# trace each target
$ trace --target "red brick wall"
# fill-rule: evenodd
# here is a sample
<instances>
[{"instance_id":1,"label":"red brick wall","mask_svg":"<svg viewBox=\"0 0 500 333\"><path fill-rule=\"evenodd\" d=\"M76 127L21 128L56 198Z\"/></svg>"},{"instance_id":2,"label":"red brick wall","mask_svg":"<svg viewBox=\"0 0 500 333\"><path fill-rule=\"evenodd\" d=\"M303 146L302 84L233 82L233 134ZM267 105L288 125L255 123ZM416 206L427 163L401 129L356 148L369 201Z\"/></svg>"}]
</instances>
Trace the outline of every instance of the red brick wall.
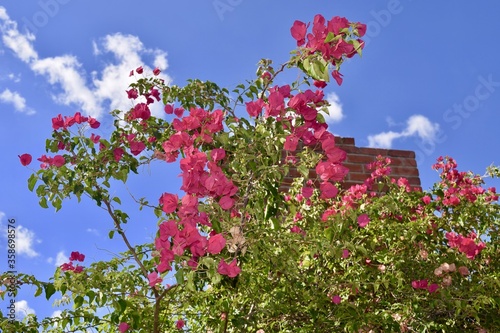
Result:
<instances>
[{"instance_id":1,"label":"red brick wall","mask_svg":"<svg viewBox=\"0 0 500 333\"><path fill-rule=\"evenodd\" d=\"M354 138L346 138L336 137L336 145L347 153L347 158L344 164L350 171L342 184L344 188L348 188L353 185L357 184L361 184L370 176L371 170L367 169L367 164L375 161L379 154L383 157L387 157L391 159L391 177L397 179L401 177L407 178L412 188L421 188L421 184L414 151L388 149L356 147ZM285 190L291 183L292 179L301 175L297 170L291 169L280 189ZM316 176L315 170L310 170L310 178L315 180Z\"/></svg>"}]
</instances>

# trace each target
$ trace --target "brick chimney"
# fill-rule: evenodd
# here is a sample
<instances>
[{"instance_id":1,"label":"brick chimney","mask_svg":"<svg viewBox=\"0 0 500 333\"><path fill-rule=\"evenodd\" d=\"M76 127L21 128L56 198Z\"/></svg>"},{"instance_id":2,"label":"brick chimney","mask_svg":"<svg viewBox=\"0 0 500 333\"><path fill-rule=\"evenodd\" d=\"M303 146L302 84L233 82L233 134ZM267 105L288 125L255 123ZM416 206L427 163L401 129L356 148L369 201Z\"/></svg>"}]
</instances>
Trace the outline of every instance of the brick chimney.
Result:
<instances>
[{"instance_id":1,"label":"brick chimney","mask_svg":"<svg viewBox=\"0 0 500 333\"><path fill-rule=\"evenodd\" d=\"M347 158L343 165L349 169L349 172L342 184L343 189L349 188L351 185L362 184L370 175L372 171L367 168L367 164L374 162L378 156L387 157L391 159L391 172L390 177L397 179L401 177L407 178L412 189L416 188L421 190L421 184L414 151L373 148L364 148L356 147L354 138L348 138L336 137L335 140L337 147L343 150L347 153ZM285 190L289 187L295 177L302 176L296 169L291 169L289 173L285 178L280 190ZM314 169L311 169L309 175L312 179L316 178L316 173Z\"/></svg>"}]
</instances>

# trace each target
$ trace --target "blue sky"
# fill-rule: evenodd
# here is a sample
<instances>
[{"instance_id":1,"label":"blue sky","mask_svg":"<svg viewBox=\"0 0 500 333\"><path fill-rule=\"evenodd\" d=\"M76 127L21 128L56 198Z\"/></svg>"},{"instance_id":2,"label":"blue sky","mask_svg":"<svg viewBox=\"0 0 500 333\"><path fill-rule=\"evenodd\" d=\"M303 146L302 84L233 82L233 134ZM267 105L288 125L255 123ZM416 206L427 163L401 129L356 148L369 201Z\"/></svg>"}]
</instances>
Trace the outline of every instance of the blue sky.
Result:
<instances>
[{"instance_id":1,"label":"blue sky","mask_svg":"<svg viewBox=\"0 0 500 333\"><path fill-rule=\"evenodd\" d=\"M3 235L8 218L16 218L18 242L17 270L48 278L57 264L64 262L72 250L87 254L86 263L107 257L124 249L122 245L106 240L111 223L102 212L88 203L66 202L59 214L38 207L36 195L28 191L26 180L31 171L19 165L18 155L24 153L40 156L44 151L44 140L51 134L51 118L60 113L71 115L78 111L98 117L104 122L100 132L105 135L109 118L106 113L112 108L130 108L130 102L123 93L129 82L128 72L142 64L149 71L156 66L162 68L162 77L181 86L190 78L210 80L229 88L254 76L257 62L262 58L271 58L277 63L285 62L296 43L289 34L293 20L311 21L315 14L321 13L328 19L336 15L369 24L362 58L357 57L343 65L344 82L342 86L330 85L324 90L332 104L331 130L338 135L355 138L357 146L389 147L416 151L423 188L429 188L438 176L429 168L439 155L449 155L457 159L460 168L482 173L490 163L500 164L498 127L500 123L500 71L497 36L500 31L500 3L494 0L472 2L459 0L289 1L237 0L183 1L150 1L142 5L130 0L88 1L64 0L39 0L41 1L0 3L0 139L3 156L0 165L0 217ZM179 188L178 169L153 166L140 177L132 178L128 187L137 197L148 196L154 201L164 192L175 192ZM127 226L135 243L151 241L155 235L156 218L149 214L133 214L134 220ZM51 315L57 310L45 302L31 298L33 291L28 289L18 295L19 306L31 309L41 316ZM5 269L6 255L0 255L0 268ZM0 236L1 246L4 250L6 237Z\"/></svg>"}]
</instances>

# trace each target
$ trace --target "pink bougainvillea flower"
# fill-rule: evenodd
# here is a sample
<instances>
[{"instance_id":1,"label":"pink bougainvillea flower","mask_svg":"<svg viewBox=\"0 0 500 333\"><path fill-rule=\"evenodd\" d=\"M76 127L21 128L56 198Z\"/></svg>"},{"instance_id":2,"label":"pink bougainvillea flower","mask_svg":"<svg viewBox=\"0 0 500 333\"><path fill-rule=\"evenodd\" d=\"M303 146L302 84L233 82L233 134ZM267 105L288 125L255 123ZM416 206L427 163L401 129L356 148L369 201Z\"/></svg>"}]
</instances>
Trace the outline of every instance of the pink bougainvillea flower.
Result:
<instances>
[{"instance_id":1,"label":"pink bougainvillea flower","mask_svg":"<svg viewBox=\"0 0 500 333\"><path fill-rule=\"evenodd\" d=\"M367 25L359 22L357 24L356 22L356 27L358 34L359 37L363 37L365 34L367 29Z\"/></svg>"},{"instance_id":2,"label":"pink bougainvillea flower","mask_svg":"<svg viewBox=\"0 0 500 333\"><path fill-rule=\"evenodd\" d=\"M228 264L223 260L225 259L221 259L218 266L218 270L217 270L219 274L229 276L227 277L233 278L237 276L241 271L241 269L237 266L237 262L236 259L232 259L234 260L229 264Z\"/></svg>"},{"instance_id":3,"label":"pink bougainvillea flower","mask_svg":"<svg viewBox=\"0 0 500 333\"><path fill-rule=\"evenodd\" d=\"M307 30L307 25L303 22L296 20L293 24L290 30L291 30L292 37L297 41L297 46L301 46L305 44L305 38Z\"/></svg>"},{"instance_id":4,"label":"pink bougainvillea flower","mask_svg":"<svg viewBox=\"0 0 500 333\"><path fill-rule=\"evenodd\" d=\"M174 109L172 105L168 104L167 104L164 106L164 110L166 114L173 114Z\"/></svg>"},{"instance_id":5,"label":"pink bougainvillea flower","mask_svg":"<svg viewBox=\"0 0 500 333\"><path fill-rule=\"evenodd\" d=\"M327 82L318 80L314 80L313 84L318 88L322 89L323 88L327 86Z\"/></svg>"},{"instance_id":6,"label":"pink bougainvillea flower","mask_svg":"<svg viewBox=\"0 0 500 333\"><path fill-rule=\"evenodd\" d=\"M54 156L51 163L55 166L59 168L59 167L63 166L66 162L64 157L60 155L55 155L57 156Z\"/></svg>"},{"instance_id":7,"label":"pink bougainvillea flower","mask_svg":"<svg viewBox=\"0 0 500 333\"><path fill-rule=\"evenodd\" d=\"M62 271L73 271L74 269L74 267L72 263L71 262L69 263L63 263L60 267Z\"/></svg>"},{"instance_id":8,"label":"pink bougainvillea flower","mask_svg":"<svg viewBox=\"0 0 500 333\"><path fill-rule=\"evenodd\" d=\"M256 99L258 100L247 102L246 105L246 109L248 113L251 117L256 117L260 114L265 103L264 102L262 99Z\"/></svg>"},{"instance_id":9,"label":"pink bougainvillea flower","mask_svg":"<svg viewBox=\"0 0 500 333\"><path fill-rule=\"evenodd\" d=\"M342 258L345 259L349 257L350 253L348 249L343 249L342 254Z\"/></svg>"},{"instance_id":10,"label":"pink bougainvillea flower","mask_svg":"<svg viewBox=\"0 0 500 333\"><path fill-rule=\"evenodd\" d=\"M332 302L337 305L341 303L341 301L342 301L340 296L338 295L334 295L331 299Z\"/></svg>"},{"instance_id":11,"label":"pink bougainvillea flower","mask_svg":"<svg viewBox=\"0 0 500 333\"><path fill-rule=\"evenodd\" d=\"M128 98L131 99L136 99L138 96L138 90L134 88L129 89L131 90L126 91L127 93Z\"/></svg>"},{"instance_id":12,"label":"pink bougainvillea flower","mask_svg":"<svg viewBox=\"0 0 500 333\"><path fill-rule=\"evenodd\" d=\"M100 124L100 122L96 119L92 117L89 117L88 120L88 122L91 128L95 129L99 128Z\"/></svg>"},{"instance_id":13,"label":"pink bougainvillea flower","mask_svg":"<svg viewBox=\"0 0 500 333\"><path fill-rule=\"evenodd\" d=\"M320 190L321 194L320 198L323 199L327 199L336 197L338 193L338 189L336 186L329 182L322 182L320 185Z\"/></svg>"},{"instance_id":14,"label":"pink bougainvillea flower","mask_svg":"<svg viewBox=\"0 0 500 333\"><path fill-rule=\"evenodd\" d=\"M185 321L181 319L179 320L177 320L176 323L176 328L178 329L182 329L185 325Z\"/></svg>"},{"instance_id":15,"label":"pink bougainvillea flower","mask_svg":"<svg viewBox=\"0 0 500 333\"><path fill-rule=\"evenodd\" d=\"M137 119L139 118L145 120L149 119L151 115L151 112L147 104L145 103L139 103L135 105L133 110L131 114L131 118L133 119Z\"/></svg>"},{"instance_id":16,"label":"pink bougainvillea flower","mask_svg":"<svg viewBox=\"0 0 500 333\"><path fill-rule=\"evenodd\" d=\"M95 135L93 132L90 137L91 141L96 144L99 143L101 137L99 135Z\"/></svg>"},{"instance_id":17,"label":"pink bougainvillea flower","mask_svg":"<svg viewBox=\"0 0 500 333\"><path fill-rule=\"evenodd\" d=\"M74 119L77 124L81 124L88 121L88 117L86 117L82 116L80 112L76 112L74 116Z\"/></svg>"},{"instance_id":18,"label":"pink bougainvillea flower","mask_svg":"<svg viewBox=\"0 0 500 333\"><path fill-rule=\"evenodd\" d=\"M359 216L358 217L357 219L359 227L363 228L367 226L370 221L370 219L368 215L367 214L363 214Z\"/></svg>"},{"instance_id":19,"label":"pink bougainvillea flower","mask_svg":"<svg viewBox=\"0 0 500 333\"><path fill-rule=\"evenodd\" d=\"M235 202L236 201L229 196L223 196L219 201L219 205L220 205L222 209L227 210L231 209L233 206Z\"/></svg>"},{"instance_id":20,"label":"pink bougainvillea flower","mask_svg":"<svg viewBox=\"0 0 500 333\"><path fill-rule=\"evenodd\" d=\"M130 143L130 149L131 153L135 156L141 153L146 147L144 143L142 142L141 142L134 141Z\"/></svg>"},{"instance_id":21,"label":"pink bougainvillea flower","mask_svg":"<svg viewBox=\"0 0 500 333\"><path fill-rule=\"evenodd\" d=\"M211 254L216 254L220 253L225 246L226 245L226 241L223 236L222 234L217 234L215 235L210 237L208 241L207 252Z\"/></svg>"},{"instance_id":22,"label":"pink bougainvillea flower","mask_svg":"<svg viewBox=\"0 0 500 333\"><path fill-rule=\"evenodd\" d=\"M143 67L141 66L137 68L136 67L136 71L138 74L142 74L143 72Z\"/></svg>"},{"instance_id":23,"label":"pink bougainvillea flower","mask_svg":"<svg viewBox=\"0 0 500 333\"><path fill-rule=\"evenodd\" d=\"M429 292L429 293L433 293L435 292L439 289L439 285L435 283L432 284L427 287L427 288Z\"/></svg>"},{"instance_id":24,"label":"pink bougainvillea flower","mask_svg":"<svg viewBox=\"0 0 500 333\"><path fill-rule=\"evenodd\" d=\"M297 148L298 143L299 139L297 136L292 134L287 136L284 145L284 150L289 151L295 151Z\"/></svg>"},{"instance_id":25,"label":"pink bougainvillea flower","mask_svg":"<svg viewBox=\"0 0 500 333\"><path fill-rule=\"evenodd\" d=\"M153 74L156 76L160 74L161 72L161 70L157 67L153 70Z\"/></svg>"},{"instance_id":26,"label":"pink bougainvillea flower","mask_svg":"<svg viewBox=\"0 0 500 333\"><path fill-rule=\"evenodd\" d=\"M80 253L77 251L72 251L69 258L70 261L78 261L83 262L85 258L85 255Z\"/></svg>"},{"instance_id":27,"label":"pink bougainvillea flower","mask_svg":"<svg viewBox=\"0 0 500 333\"><path fill-rule=\"evenodd\" d=\"M165 213L169 214L174 212L177 208L178 204L178 200L179 200L177 195L168 193L163 193L159 200L160 201L160 205L162 205L162 209Z\"/></svg>"},{"instance_id":28,"label":"pink bougainvillea flower","mask_svg":"<svg viewBox=\"0 0 500 333\"><path fill-rule=\"evenodd\" d=\"M60 114L56 117L52 118L52 126L54 130L58 130L60 128L64 128L65 124L63 118L61 114Z\"/></svg>"},{"instance_id":29,"label":"pink bougainvillea flower","mask_svg":"<svg viewBox=\"0 0 500 333\"><path fill-rule=\"evenodd\" d=\"M149 284L152 288L153 287L157 284L162 282L162 278L158 276L157 272L153 272L149 274L148 275Z\"/></svg>"},{"instance_id":30,"label":"pink bougainvillea flower","mask_svg":"<svg viewBox=\"0 0 500 333\"><path fill-rule=\"evenodd\" d=\"M296 225L294 225L294 226L290 228L290 232L303 235L304 237L306 234L306 232Z\"/></svg>"},{"instance_id":31,"label":"pink bougainvillea flower","mask_svg":"<svg viewBox=\"0 0 500 333\"><path fill-rule=\"evenodd\" d=\"M426 279L422 279L424 280L415 280L411 283L413 288L416 289L427 289L428 287L428 280Z\"/></svg>"},{"instance_id":32,"label":"pink bougainvillea flower","mask_svg":"<svg viewBox=\"0 0 500 333\"><path fill-rule=\"evenodd\" d=\"M313 194L314 189L312 187L304 186L301 191L302 194L304 198L310 198Z\"/></svg>"},{"instance_id":33,"label":"pink bougainvillea flower","mask_svg":"<svg viewBox=\"0 0 500 333\"><path fill-rule=\"evenodd\" d=\"M18 156L22 165L25 166L29 165L32 161L32 156L29 154L23 154Z\"/></svg>"},{"instance_id":34,"label":"pink bougainvillea flower","mask_svg":"<svg viewBox=\"0 0 500 333\"><path fill-rule=\"evenodd\" d=\"M332 72L332 76L336 81L339 86L342 84L343 80L342 76L344 76L337 70L335 70Z\"/></svg>"},{"instance_id":35,"label":"pink bougainvillea flower","mask_svg":"<svg viewBox=\"0 0 500 333\"><path fill-rule=\"evenodd\" d=\"M178 118L181 118L183 115L185 110L183 109L185 108L180 107L179 108L175 108L173 112Z\"/></svg>"},{"instance_id":36,"label":"pink bougainvillea flower","mask_svg":"<svg viewBox=\"0 0 500 333\"><path fill-rule=\"evenodd\" d=\"M129 330L130 326L128 323L123 322L119 324L118 329L120 332L121 333L127 332Z\"/></svg>"},{"instance_id":37,"label":"pink bougainvillea flower","mask_svg":"<svg viewBox=\"0 0 500 333\"><path fill-rule=\"evenodd\" d=\"M124 153L124 150L122 148L118 147L119 148L115 148L113 151L114 158L116 162L119 162L121 159Z\"/></svg>"},{"instance_id":38,"label":"pink bougainvillea flower","mask_svg":"<svg viewBox=\"0 0 500 333\"><path fill-rule=\"evenodd\" d=\"M430 196L427 195L423 197L422 200L424 203L425 204L427 205L430 204L431 200Z\"/></svg>"},{"instance_id":39,"label":"pink bougainvillea flower","mask_svg":"<svg viewBox=\"0 0 500 333\"><path fill-rule=\"evenodd\" d=\"M213 149L210 154L212 161L216 162L225 158L226 154L225 150L222 148L215 148L217 149Z\"/></svg>"}]
</instances>

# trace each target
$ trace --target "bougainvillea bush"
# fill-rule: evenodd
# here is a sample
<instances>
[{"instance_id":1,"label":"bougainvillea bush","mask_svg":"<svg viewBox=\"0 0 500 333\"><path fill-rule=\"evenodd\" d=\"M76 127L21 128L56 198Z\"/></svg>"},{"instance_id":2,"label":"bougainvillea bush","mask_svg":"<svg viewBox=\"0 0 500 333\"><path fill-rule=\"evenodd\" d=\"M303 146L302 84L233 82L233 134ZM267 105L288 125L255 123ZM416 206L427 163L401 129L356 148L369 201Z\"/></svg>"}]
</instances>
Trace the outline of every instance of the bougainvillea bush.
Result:
<instances>
[{"instance_id":1,"label":"bougainvillea bush","mask_svg":"<svg viewBox=\"0 0 500 333\"><path fill-rule=\"evenodd\" d=\"M341 63L362 52L366 25L335 16L330 21L317 14L311 24L295 21L290 31L297 45L288 62L275 67L269 59L260 61L256 78L229 91L213 83L191 80L183 87L166 85L159 77L159 68L147 75L140 66L129 73L140 78L125 92L135 105L131 110L113 110L114 130L107 139L92 132L101 125L98 120L79 114L52 118L53 133L46 145L47 153L37 159L41 164L28 180L28 188L39 196L41 207L60 209L65 199L87 197L109 213L109 236L129 249L111 261L87 262L84 255L75 250L49 281L40 281L34 276L17 274L15 285L34 285L36 295L66 306L59 317L41 319L30 314L21 321L10 322L4 317L1 323L4 332L293 332L494 332L500 330L499 212L495 188L484 188L484 177L459 171L453 158L440 158L434 166L440 178L430 191L411 188L405 178L391 179L390 160L381 156L368 166L373 170L366 182L343 190L340 184L349 171L343 164L347 154L337 147L320 111L328 112L323 90L332 78L342 85ZM117 182L127 183L128 176L150 163L174 163L179 166L182 185L177 193L159 193L154 198L133 198L138 205L124 207L113 189ZM131 244L123 225L137 223L126 213L138 209L149 210L152 223L158 222L158 230L153 244ZM276 78L285 71L299 71L299 81L277 86ZM284 191L283 180L293 167L302 174ZM159 103L167 114L161 118L152 116L151 107ZM33 163L31 155L19 155L22 165ZM490 168L490 176L498 175L498 169Z\"/></svg>"}]
</instances>

